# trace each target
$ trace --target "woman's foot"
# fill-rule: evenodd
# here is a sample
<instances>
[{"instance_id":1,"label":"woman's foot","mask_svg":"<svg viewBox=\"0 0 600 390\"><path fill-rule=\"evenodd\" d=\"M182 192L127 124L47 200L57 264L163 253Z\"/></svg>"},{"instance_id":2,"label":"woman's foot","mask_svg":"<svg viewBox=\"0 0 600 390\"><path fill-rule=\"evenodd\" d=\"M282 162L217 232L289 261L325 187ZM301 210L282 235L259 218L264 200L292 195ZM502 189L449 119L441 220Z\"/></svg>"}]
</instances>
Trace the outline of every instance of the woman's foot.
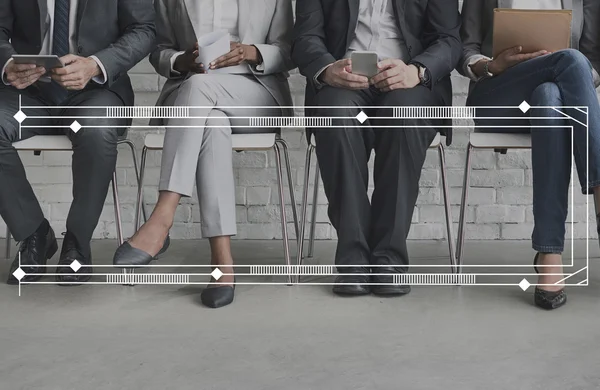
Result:
<instances>
[{"instance_id":1,"label":"woman's foot","mask_svg":"<svg viewBox=\"0 0 600 390\"><path fill-rule=\"evenodd\" d=\"M214 237L210 239L212 256L211 263L213 266L213 274L218 269L218 274L213 277L206 288L201 292L201 300L204 305L211 308L219 308L230 304L234 301L235 283L235 278L234 273L233 260L230 249L230 241L229 237Z\"/></svg>"},{"instance_id":2,"label":"woman's foot","mask_svg":"<svg viewBox=\"0 0 600 390\"><path fill-rule=\"evenodd\" d=\"M168 246L170 225L160 221L158 218L150 218L128 241L129 245L134 248L142 251L154 257L155 257L159 254L164 252L166 246Z\"/></svg>"},{"instance_id":3,"label":"woman's foot","mask_svg":"<svg viewBox=\"0 0 600 390\"><path fill-rule=\"evenodd\" d=\"M562 258L561 254L537 253L534 262L535 271L539 274L538 279L538 286L535 291L534 296L534 303L539 307L548 310L552 310L564 305L567 300L567 296L564 290L563 275Z\"/></svg>"}]
</instances>

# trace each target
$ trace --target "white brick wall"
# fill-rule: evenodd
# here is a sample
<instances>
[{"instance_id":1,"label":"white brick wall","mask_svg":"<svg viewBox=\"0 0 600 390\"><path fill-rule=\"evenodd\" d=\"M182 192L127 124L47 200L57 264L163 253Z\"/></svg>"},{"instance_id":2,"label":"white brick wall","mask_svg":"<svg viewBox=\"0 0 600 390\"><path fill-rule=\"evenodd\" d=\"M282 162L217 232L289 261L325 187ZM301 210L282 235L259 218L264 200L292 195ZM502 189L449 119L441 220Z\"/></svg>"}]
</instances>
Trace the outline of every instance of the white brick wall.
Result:
<instances>
[{"instance_id":1,"label":"white brick wall","mask_svg":"<svg viewBox=\"0 0 600 390\"><path fill-rule=\"evenodd\" d=\"M489 151L481 151L474 154L469 207L467 211L467 239L530 239L533 223L531 201L531 165L529 152L510 152L506 155L498 155ZM238 231L238 239L266 239L281 238L274 155L270 152L247 153L234 155ZM43 206L43 210L57 231L63 231L71 196L70 153L45 153L41 156L35 156L31 153L22 153L21 157L25 165L28 176ZM445 239L445 227L438 160L436 152L430 151L422 175L420 195L413 219L411 239ZM466 147L470 128L456 128L452 147L447 149L447 165L455 232L457 225ZM124 147L119 153L118 166L119 186L125 234L132 235L136 190L135 177L130 155ZM163 82L145 59L130 72L136 93L136 105L154 105ZM173 238L200 238L199 215L196 197L182 200L171 234ZM302 129L284 131L284 138L289 143L297 200L301 199L306 143ZM150 210L156 201L160 161L160 153L151 152L148 156L144 194ZM95 234L95 238L115 238L115 229L112 197L110 193ZM325 196L321 188L318 207L316 236L320 239L334 239L336 234L328 222ZM574 201L576 205L571 212L575 219L574 233L577 238L585 238L585 199L576 186ZM292 73L290 80L295 105L301 106L304 102L303 92L305 81L296 71ZM454 105L464 105L469 81L454 74ZM130 137L140 149L147 131L130 131ZM286 211L290 222L292 214L289 205ZM5 225L0 223L0 233L4 233ZM457 120L456 125L471 125ZM293 236L293 227L291 223L288 229Z\"/></svg>"}]
</instances>

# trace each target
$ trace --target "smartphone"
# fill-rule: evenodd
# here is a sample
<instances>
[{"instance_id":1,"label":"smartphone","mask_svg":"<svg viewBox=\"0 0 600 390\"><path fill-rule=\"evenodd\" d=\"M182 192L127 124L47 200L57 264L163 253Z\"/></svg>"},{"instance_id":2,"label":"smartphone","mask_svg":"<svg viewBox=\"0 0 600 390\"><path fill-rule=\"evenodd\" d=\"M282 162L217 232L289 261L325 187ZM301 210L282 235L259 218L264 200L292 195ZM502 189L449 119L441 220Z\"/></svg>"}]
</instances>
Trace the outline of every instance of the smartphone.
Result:
<instances>
[{"instance_id":1,"label":"smartphone","mask_svg":"<svg viewBox=\"0 0 600 390\"><path fill-rule=\"evenodd\" d=\"M48 71L52 69L57 68L64 67L58 56L54 55L23 55L15 54L11 56L16 64L34 64L38 66L44 67Z\"/></svg>"},{"instance_id":2,"label":"smartphone","mask_svg":"<svg viewBox=\"0 0 600 390\"><path fill-rule=\"evenodd\" d=\"M379 72L377 65L378 63L378 57L375 52L361 51L356 51L351 53L352 69L352 73L355 74L365 76L370 78L378 74Z\"/></svg>"}]
</instances>

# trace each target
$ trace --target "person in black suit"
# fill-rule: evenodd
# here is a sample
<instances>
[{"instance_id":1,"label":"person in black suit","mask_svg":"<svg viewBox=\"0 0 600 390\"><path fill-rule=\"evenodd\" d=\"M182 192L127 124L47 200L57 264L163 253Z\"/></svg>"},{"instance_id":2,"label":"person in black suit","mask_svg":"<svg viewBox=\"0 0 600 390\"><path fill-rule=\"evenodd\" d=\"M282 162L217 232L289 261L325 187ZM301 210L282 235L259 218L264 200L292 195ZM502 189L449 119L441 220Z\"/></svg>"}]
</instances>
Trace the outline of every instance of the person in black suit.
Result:
<instances>
[{"instance_id":1,"label":"person in black suit","mask_svg":"<svg viewBox=\"0 0 600 390\"><path fill-rule=\"evenodd\" d=\"M66 222L66 231L55 279L59 284L74 285L87 281L92 273L90 242L100 216L116 164L118 137L123 136L130 120L106 118L106 106L134 105L134 95L127 71L149 54L155 43L154 9L152 0L0 0L0 66L2 79L0 83L0 214L16 240L20 241L21 268L26 274L21 282L39 281L47 260L58 250L55 234L46 219L29 183L22 163L11 143L40 134L68 134L73 144L73 201ZM65 67L53 70L44 69L30 64L16 64L12 58L14 54L42 54L59 56ZM22 110L26 116L21 128L14 117L19 110L19 96L22 106L36 107ZM19 281L12 274L19 266L18 254L9 271L8 284L15 284ZM76 259L82 266L77 272L68 266ZM71 128L75 118L82 128Z\"/></svg>"},{"instance_id":2,"label":"person in black suit","mask_svg":"<svg viewBox=\"0 0 600 390\"><path fill-rule=\"evenodd\" d=\"M406 243L419 190L419 181L427 150L436 135L435 126L449 124L443 120L394 117L392 109L376 107L427 106L449 106L452 100L450 74L460 59L462 48L459 32L461 24L457 0L303 0L296 3L296 20L292 58L308 81L306 97L307 116L334 117L331 128L312 128L308 132L316 138L316 151L326 194L329 201L329 217L338 234L338 243L335 261L339 274L333 289L336 294L359 295L371 293L381 295L402 295L410 292L410 286L402 284L392 285L393 274L406 273L409 260ZM378 74L370 79L352 73L351 54L355 51L375 51L379 57ZM375 186L371 204L368 197L368 159L375 150L374 178ZM367 121L354 119L363 109ZM344 108L326 108L339 105Z\"/></svg>"}]
</instances>

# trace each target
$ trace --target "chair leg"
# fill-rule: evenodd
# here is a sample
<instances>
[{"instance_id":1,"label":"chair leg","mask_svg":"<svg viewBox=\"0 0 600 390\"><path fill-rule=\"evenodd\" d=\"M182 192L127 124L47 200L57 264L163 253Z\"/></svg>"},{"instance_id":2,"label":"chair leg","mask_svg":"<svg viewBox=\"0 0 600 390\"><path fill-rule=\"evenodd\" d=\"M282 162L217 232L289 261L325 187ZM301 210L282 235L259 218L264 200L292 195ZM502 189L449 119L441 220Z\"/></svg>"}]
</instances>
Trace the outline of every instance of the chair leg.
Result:
<instances>
[{"instance_id":1,"label":"chair leg","mask_svg":"<svg viewBox=\"0 0 600 390\"><path fill-rule=\"evenodd\" d=\"M148 150L145 146L142 150L140 171L138 185L138 192L137 196L135 213L134 224L134 230L136 231L140 228L141 210L144 208L143 203L143 192L144 176L145 172L147 155Z\"/></svg>"},{"instance_id":2,"label":"chair leg","mask_svg":"<svg viewBox=\"0 0 600 390\"><path fill-rule=\"evenodd\" d=\"M116 170L113 174L112 185L114 204L115 214L115 218L116 230L118 242L118 247L124 243L123 237L122 220L121 216L120 203L118 193L118 188Z\"/></svg>"},{"instance_id":3,"label":"chair leg","mask_svg":"<svg viewBox=\"0 0 600 390\"><path fill-rule=\"evenodd\" d=\"M286 141L280 138L278 138L276 142L280 145L283 151L284 156L286 164L287 176L288 183L290 194L290 202L292 206L292 210L293 214L295 231L297 239L298 241L299 233L299 221L298 217L296 200L295 191L294 178L293 180L289 153L289 149L288 145Z\"/></svg>"},{"instance_id":4,"label":"chair leg","mask_svg":"<svg viewBox=\"0 0 600 390\"><path fill-rule=\"evenodd\" d=\"M126 139L126 140L121 141L121 143L128 145L131 151L133 164L134 164L134 172L135 170L137 184L139 190L140 182L140 174L137 159L137 155L135 147L135 144L130 140ZM145 205L142 199L141 205L142 209L142 213L144 220L144 222L147 222L147 214Z\"/></svg>"},{"instance_id":5,"label":"chair leg","mask_svg":"<svg viewBox=\"0 0 600 390\"><path fill-rule=\"evenodd\" d=\"M10 260L11 256L11 237L12 239L11 233L8 228L8 225L6 228L6 242L5 255L7 260Z\"/></svg>"},{"instance_id":6,"label":"chair leg","mask_svg":"<svg viewBox=\"0 0 600 390\"><path fill-rule=\"evenodd\" d=\"M315 174L313 194L313 200L311 214L311 221L309 237L309 245L307 255L308 258L312 258L314 255L314 244L315 240L316 220L318 200L320 177L320 169L317 161L315 169Z\"/></svg>"},{"instance_id":7,"label":"chair leg","mask_svg":"<svg viewBox=\"0 0 600 390\"><path fill-rule=\"evenodd\" d=\"M470 184L471 161L473 148L471 144L469 143L467 150L465 168L463 183L462 200L461 198L460 214L458 232L456 259L457 263L457 274L463 273L462 272L464 239L465 233L464 231L466 222L466 211L468 203L468 191Z\"/></svg>"},{"instance_id":8,"label":"chair leg","mask_svg":"<svg viewBox=\"0 0 600 390\"><path fill-rule=\"evenodd\" d=\"M285 206L285 199L283 185L283 174L281 152L279 144L276 142L273 146L276 158L277 168L277 175L279 194L282 230L282 236L284 251L284 255L286 263L288 267L288 283L290 286L293 282L291 264L289 245L289 241L287 227L287 220Z\"/></svg>"},{"instance_id":9,"label":"chair leg","mask_svg":"<svg viewBox=\"0 0 600 390\"><path fill-rule=\"evenodd\" d=\"M438 147L438 151L439 155L442 187L442 191L444 200L445 212L447 228L447 236L452 272L457 274L457 266L456 255L454 245L454 239L452 225L453 222L451 210L451 206L449 196L449 192L447 180L447 176L445 154L444 146L440 143Z\"/></svg>"},{"instance_id":10,"label":"chair leg","mask_svg":"<svg viewBox=\"0 0 600 390\"><path fill-rule=\"evenodd\" d=\"M297 254L297 258L296 265L301 266L303 262L304 237L305 235L306 219L308 199L310 167L311 163L312 155L312 145L309 144L306 154L305 165L305 170L303 184L303 188L301 208L300 217L300 230L298 244ZM300 272L296 279L296 283L300 283Z\"/></svg>"}]
</instances>

